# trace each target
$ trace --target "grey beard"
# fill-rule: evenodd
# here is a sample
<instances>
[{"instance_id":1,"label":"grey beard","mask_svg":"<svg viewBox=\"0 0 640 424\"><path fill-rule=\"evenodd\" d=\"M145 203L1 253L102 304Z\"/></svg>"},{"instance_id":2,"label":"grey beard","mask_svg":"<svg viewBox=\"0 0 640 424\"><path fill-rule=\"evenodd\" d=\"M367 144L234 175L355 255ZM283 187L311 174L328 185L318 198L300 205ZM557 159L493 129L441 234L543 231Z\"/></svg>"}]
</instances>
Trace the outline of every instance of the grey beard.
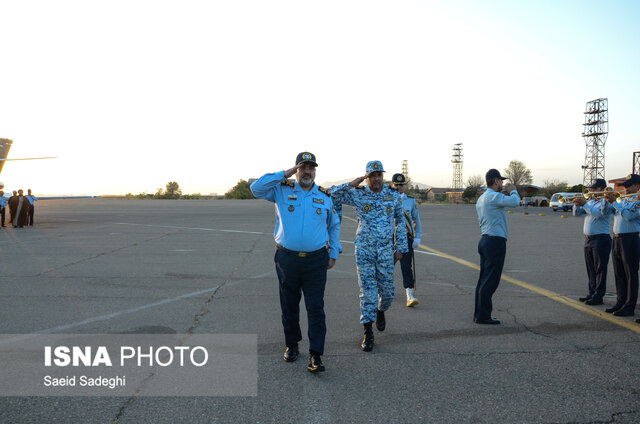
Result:
<instances>
[{"instance_id":1,"label":"grey beard","mask_svg":"<svg viewBox=\"0 0 640 424\"><path fill-rule=\"evenodd\" d=\"M314 184L314 179L312 178L301 178L299 182L299 185L303 188L309 188L313 186Z\"/></svg>"}]
</instances>

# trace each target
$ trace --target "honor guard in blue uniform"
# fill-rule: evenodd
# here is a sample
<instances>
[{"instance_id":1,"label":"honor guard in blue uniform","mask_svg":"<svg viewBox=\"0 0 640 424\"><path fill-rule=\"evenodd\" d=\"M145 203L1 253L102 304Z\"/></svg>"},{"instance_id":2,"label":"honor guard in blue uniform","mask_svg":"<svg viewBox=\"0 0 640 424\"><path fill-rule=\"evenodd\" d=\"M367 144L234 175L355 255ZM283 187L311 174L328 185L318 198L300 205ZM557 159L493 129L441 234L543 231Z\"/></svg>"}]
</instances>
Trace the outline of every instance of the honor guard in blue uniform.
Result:
<instances>
[{"instance_id":1,"label":"honor guard in blue uniform","mask_svg":"<svg viewBox=\"0 0 640 424\"><path fill-rule=\"evenodd\" d=\"M420 244L422 233L422 228L419 213L415 199L405 193L406 183L406 178L402 173L393 174L392 181L393 185L398 191L401 197L404 214L404 222L407 230L408 246L408 253L403 255L400 261L403 279L403 283L406 293L407 300L406 307L413 307L419 303L418 299L414 297L415 283L415 276L413 267L415 261L414 250Z\"/></svg>"},{"instance_id":2,"label":"honor guard in blue uniform","mask_svg":"<svg viewBox=\"0 0 640 424\"><path fill-rule=\"evenodd\" d=\"M315 184L315 179L317 163L314 155L308 152L301 152L296 158L295 166L285 171L266 174L251 184L251 190L255 196L275 203L276 221L274 236L276 243L275 263L279 282L279 291L286 348L284 354L284 361L293 363L299 355L298 343L302 338L299 322L299 302L303 293L308 316L309 360L307 368L312 373L326 370L320 358L324 351L326 328L323 298L326 284L327 270L333 267L341 249L339 238L340 234L340 220L334 209L329 191ZM296 174L296 183L287 179Z\"/></svg>"},{"instance_id":3,"label":"honor guard in blue uniform","mask_svg":"<svg viewBox=\"0 0 640 424\"><path fill-rule=\"evenodd\" d=\"M33 226L34 217L34 213L35 203L38 199L32 194L32 190L28 188L28 194L24 197L28 200L29 204L28 217L28 224L29 226Z\"/></svg>"},{"instance_id":4,"label":"honor guard in blue uniform","mask_svg":"<svg viewBox=\"0 0 640 424\"><path fill-rule=\"evenodd\" d=\"M508 232L507 217L505 208L509 207L514 208L520 204L520 197L514 184L507 184L505 188L509 195L502 194L504 179L496 169L490 169L486 174L485 178L488 189L481 195L476 204L477 213L482 235L478 245L478 250L480 257L480 272L475 293L475 301L474 322L480 324L500 324L500 321L492 317L492 297L499 284L506 254L506 245Z\"/></svg>"},{"instance_id":5,"label":"honor guard in blue uniform","mask_svg":"<svg viewBox=\"0 0 640 424\"><path fill-rule=\"evenodd\" d=\"M617 303L604 311L617 316L633 316L638 298L638 273L640 258L640 217L639 213L640 201L637 194L640 187L640 175L630 174L622 184L626 189L627 196L616 198L616 194L608 192L605 196L615 210L613 228L614 236L613 240L612 257L617 295Z\"/></svg>"},{"instance_id":6,"label":"honor guard in blue uniform","mask_svg":"<svg viewBox=\"0 0 640 424\"><path fill-rule=\"evenodd\" d=\"M585 237L584 253L588 279L588 295L578 299L589 305L602 305L606 289L607 268L612 244L610 233L610 226L614 208L602 197L594 197L587 201L584 197L580 196L573 199L573 216L585 216L583 230ZM597 191L604 191L607 186L605 179L596 179L595 183L588 188Z\"/></svg>"},{"instance_id":7,"label":"honor guard in blue uniform","mask_svg":"<svg viewBox=\"0 0 640 424\"><path fill-rule=\"evenodd\" d=\"M381 161L370 161L366 167L366 175L344 184L334 187L331 192L333 203L339 207L343 204L354 206L357 214L358 226L355 241L355 250L358 278L360 289L360 321L364 326L364 338L360 348L367 352L372 350L374 341L372 327L374 320L378 330L383 331L386 326L385 312L391 306L394 295L394 262L402 258L402 254L407 252L407 238L402 205L398 191L383 183L383 167ZM359 186L367 178L367 186Z\"/></svg>"}]
</instances>

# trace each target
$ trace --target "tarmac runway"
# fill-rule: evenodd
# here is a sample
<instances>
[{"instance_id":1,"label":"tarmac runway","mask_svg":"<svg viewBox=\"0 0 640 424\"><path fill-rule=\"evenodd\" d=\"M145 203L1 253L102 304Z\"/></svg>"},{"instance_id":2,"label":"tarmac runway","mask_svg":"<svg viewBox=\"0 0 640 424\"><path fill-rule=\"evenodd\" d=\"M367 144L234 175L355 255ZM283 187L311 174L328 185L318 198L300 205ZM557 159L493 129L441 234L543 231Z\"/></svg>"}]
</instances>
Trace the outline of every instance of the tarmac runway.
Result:
<instances>
[{"instance_id":1,"label":"tarmac runway","mask_svg":"<svg viewBox=\"0 0 640 424\"><path fill-rule=\"evenodd\" d=\"M416 257L418 307L406 308L399 267L396 271L396 300L387 315L387 330L376 333L373 353L362 352L359 347L362 337L353 243L356 226L352 209L346 206L341 235L344 252L328 275L325 300L328 331L323 359L328 371L317 376L306 372L306 318L301 304L301 356L296 363L285 363L277 280L274 268L274 206L264 200L236 201L129 200L106 199L38 201L34 228L0 228L0 333L15 336L30 334L145 334L152 333L257 335L257 396L193 397L115 397L5 396L0 398L0 422L13 423L353 423L636 423L640 422L640 326L631 318L612 317L603 310L615 302L615 285L611 263L604 306L588 307L575 300L587 292L583 250L582 219L543 208L516 209L509 216L509 238L503 279L494 298L494 316L503 322L498 326L483 326L472 323L477 276L479 228L474 206L422 205L420 209L424 235Z\"/></svg>"}]
</instances>

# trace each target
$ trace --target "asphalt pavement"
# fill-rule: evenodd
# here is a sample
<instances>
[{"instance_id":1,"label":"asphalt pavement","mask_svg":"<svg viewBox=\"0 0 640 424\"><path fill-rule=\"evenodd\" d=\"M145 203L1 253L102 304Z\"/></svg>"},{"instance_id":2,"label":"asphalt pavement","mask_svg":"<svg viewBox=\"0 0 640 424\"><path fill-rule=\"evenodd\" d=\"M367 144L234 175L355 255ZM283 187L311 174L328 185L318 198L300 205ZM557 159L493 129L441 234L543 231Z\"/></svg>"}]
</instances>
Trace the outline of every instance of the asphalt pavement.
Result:
<instances>
[{"instance_id":1,"label":"asphalt pavement","mask_svg":"<svg viewBox=\"0 0 640 424\"><path fill-rule=\"evenodd\" d=\"M41 397L0 397L0 422L15 423L343 423L394 422L472 423L640 423L640 326L631 318L614 318L602 311L615 303L615 287L611 263L609 267L608 290L604 306L586 307L575 300L588 292L583 253L582 219L545 208L517 208L509 216L509 236L504 277L494 297L494 314L503 324L487 326L472 323L477 276L479 227L473 205L421 205L420 210L424 233L416 261L418 307L406 308L399 267L396 271L396 300L387 315L387 330L375 333L375 349L367 354L358 348L362 338L353 242L356 228L353 211L346 206L341 235L344 251L328 275L325 302L328 331L323 359L328 371L317 376L306 372L306 317L300 316L304 335L299 360L286 364L274 261L274 205L262 200L135 200L99 199L38 201L34 228L0 228L0 333L7 335L44 334L133 334L172 333L257 335L257 396L194 397Z\"/></svg>"}]
</instances>

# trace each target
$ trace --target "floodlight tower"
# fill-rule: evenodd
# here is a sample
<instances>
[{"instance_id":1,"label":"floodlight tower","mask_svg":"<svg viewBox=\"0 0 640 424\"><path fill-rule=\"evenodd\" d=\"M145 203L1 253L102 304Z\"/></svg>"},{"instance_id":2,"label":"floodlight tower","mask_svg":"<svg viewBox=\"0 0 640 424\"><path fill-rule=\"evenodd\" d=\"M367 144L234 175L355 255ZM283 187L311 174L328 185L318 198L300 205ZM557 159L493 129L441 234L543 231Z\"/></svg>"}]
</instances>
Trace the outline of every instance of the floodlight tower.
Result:
<instances>
[{"instance_id":1,"label":"floodlight tower","mask_svg":"<svg viewBox=\"0 0 640 424\"><path fill-rule=\"evenodd\" d=\"M453 173L452 192L457 190L462 191L463 187L462 180L463 152L462 143L454 144L453 151L452 161L453 165Z\"/></svg>"},{"instance_id":2,"label":"floodlight tower","mask_svg":"<svg viewBox=\"0 0 640 424\"><path fill-rule=\"evenodd\" d=\"M587 102L586 106L585 119L583 136L586 144L585 162L582 166L584 171L583 186L587 187L592 185L597 178L605 179L605 155L604 148L608 133L608 99L602 98Z\"/></svg>"}]
</instances>

